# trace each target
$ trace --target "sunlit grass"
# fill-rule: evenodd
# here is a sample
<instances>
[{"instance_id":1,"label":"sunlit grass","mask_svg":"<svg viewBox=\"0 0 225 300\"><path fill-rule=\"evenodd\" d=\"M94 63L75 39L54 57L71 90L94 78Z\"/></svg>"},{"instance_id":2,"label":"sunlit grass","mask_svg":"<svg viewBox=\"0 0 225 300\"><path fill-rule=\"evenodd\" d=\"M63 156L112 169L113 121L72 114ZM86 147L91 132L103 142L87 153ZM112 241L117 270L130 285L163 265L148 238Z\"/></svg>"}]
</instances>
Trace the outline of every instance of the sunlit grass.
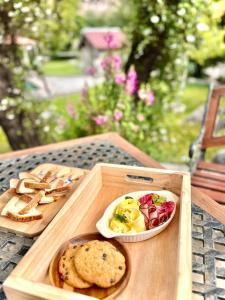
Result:
<instances>
[{"instance_id":1,"label":"sunlit grass","mask_svg":"<svg viewBox=\"0 0 225 300\"><path fill-rule=\"evenodd\" d=\"M69 60L52 60L50 61L45 63L42 68L45 75L52 76L73 76L82 75L82 72L80 67L79 66L77 61Z\"/></svg>"}]
</instances>

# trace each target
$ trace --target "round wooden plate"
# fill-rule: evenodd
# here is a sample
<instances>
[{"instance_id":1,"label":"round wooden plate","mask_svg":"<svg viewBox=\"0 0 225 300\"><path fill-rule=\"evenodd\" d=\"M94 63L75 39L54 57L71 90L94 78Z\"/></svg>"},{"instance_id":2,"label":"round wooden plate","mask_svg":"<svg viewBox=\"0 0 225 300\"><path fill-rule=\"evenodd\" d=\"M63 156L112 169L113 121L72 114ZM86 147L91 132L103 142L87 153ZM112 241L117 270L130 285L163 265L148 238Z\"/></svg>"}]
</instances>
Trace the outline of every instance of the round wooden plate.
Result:
<instances>
[{"instance_id":1,"label":"round wooden plate","mask_svg":"<svg viewBox=\"0 0 225 300\"><path fill-rule=\"evenodd\" d=\"M125 288L128 282L130 275L130 259L127 251L121 243L114 239L106 239L98 233L92 233L88 234L85 234L77 236L66 242L61 246L53 258L49 267L49 277L51 284L57 287L72 291L86 295L98 298L99 299L109 299L116 296L119 293ZM109 288L101 288L95 285L89 288L83 289L74 288L68 285L61 279L60 274L58 268L59 261L61 257L70 246L83 244L92 240L97 240L108 241L113 245L124 255L126 263L126 271L124 275L120 281L115 285Z\"/></svg>"}]
</instances>

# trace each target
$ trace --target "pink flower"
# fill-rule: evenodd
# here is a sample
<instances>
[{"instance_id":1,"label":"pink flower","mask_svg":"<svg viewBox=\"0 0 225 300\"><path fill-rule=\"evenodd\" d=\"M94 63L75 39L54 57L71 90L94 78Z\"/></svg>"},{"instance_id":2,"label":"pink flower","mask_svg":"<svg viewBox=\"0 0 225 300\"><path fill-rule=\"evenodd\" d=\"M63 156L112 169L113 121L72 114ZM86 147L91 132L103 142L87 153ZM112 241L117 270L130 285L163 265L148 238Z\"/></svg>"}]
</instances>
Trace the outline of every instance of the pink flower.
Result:
<instances>
[{"instance_id":1,"label":"pink flower","mask_svg":"<svg viewBox=\"0 0 225 300\"><path fill-rule=\"evenodd\" d=\"M122 62L121 57L118 55L113 55L112 58L114 65L115 70L118 71L120 70Z\"/></svg>"},{"instance_id":2,"label":"pink flower","mask_svg":"<svg viewBox=\"0 0 225 300\"><path fill-rule=\"evenodd\" d=\"M121 73L119 73L115 75L115 81L118 85L122 85L126 82L126 78L125 74Z\"/></svg>"},{"instance_id":3,"label":"pink flower","mask_svg":"<svg viewBox=\"0 0 225 300\"><path fill-rule=\"evenodd\" d=\"M95 120L96 125L102 125L106 123L107 123L108 119L108 117L104 115L99 115L93 118L94 122Z\"/></svg>"},{"instance_id":4,"label":"pink flower","mask_svg":"<svg viewBox=\"0 0 225 300\"><path fill-rule=\"evenodd\" d=\"M77 117L76 110L75 112L74 104L72 103L68 103L66 107L66 109L68 113L72 118L76 119Z\"/></svg>"},{"instance_id":5,"label":"pink flower","mask_svg":"<svg viewBox=\"0 0 225 300\"><path fill-rule=\"evenodd\" d=\"M106 43L108 48L111 48L111 44L112 44L114 38L112 34L109 32L104 36L104 39Z\"/></svg>"},{"instance_id":6,"label":"pink flower","mask_svg":"<svg viewBox=\"0 0 225 300\"><path fill-rule=\"evenodd\" d=\"M111 68L111 57L109 56L104 57L101 61L101 66L104 71L106 71Z\"/></svg>"},{"instance_id":7,"label":"pink flower","mask_svg":"<svg viewBox=\"0 0 225 300\"><path fill-rule=\"evenodd\" d=\"M137 74L134 68L135 67L131 67L129 71L128 71L126 83L126 94L130 96L134 95L137 90Z\"/></svg>"},{"instance_id":8,"label":"pink flower","mask_svg":"<svg viewBox=\"0 0 225 300\"><path fill-rule=\"evenodd\" d=\"M88 68L87 67L86 73L87 75L94 76L96 73L96 68L92 66Z\"/></svg>"},{"instance_id":9,"label":"pink flower","mask_svg":"<svg viewBox=\"0 0 225 300\"><path fill-rule=\"evenodd\" d=\"M153 104L155 100L155 98L154 94L151 90L146 88L141 88L143 89L139 89L138 94L139 98L144 101L147 106L149 106Z\"/></svg>"},{"instance_id":10,"label":"pink flower","mask_svg":"<svg viewBox=\"0 0 225 300\"><path fill-rule=\"evenodd\" d=\"M104 71L106 71L110 69L112 69L116 71L117 73L120 70L122 61L120 56L118 55L114 55L112 56L107 56L103 58L101 62L101 66Z\"/></svg>"},{"instance_id":11,"label":"pink flower","mask_svg":"<svg viewBox=\"0 0 225 300\"><path fill-rule=\"evenodd\" d=\"M145 116L142 114L138 114L137 116L137 120L141 122L145 120Z\"/></svg>"},{"instance_id":12,"label":"pink flower","mask_svg":"<svg viewBox=\"0 0 225 300\"><path fill-rule=\"evenodd\" d=\"M114 120L118 122L119 121L121 120L123 116L123 112L121 111L115 111L114 114Z\"/></svg>"},{"instance_id":13,"label":"pink flower","mask_svg":"<svg viewBox=\"0 0 225 300\"><path fill-rule=\"evenodd\" d=\"M155 99L154 94L152 91L148 91L150 92L147 92L145 100L144 100L147 106L149 106L153 104Z\"/></svg>"}]
</instances>

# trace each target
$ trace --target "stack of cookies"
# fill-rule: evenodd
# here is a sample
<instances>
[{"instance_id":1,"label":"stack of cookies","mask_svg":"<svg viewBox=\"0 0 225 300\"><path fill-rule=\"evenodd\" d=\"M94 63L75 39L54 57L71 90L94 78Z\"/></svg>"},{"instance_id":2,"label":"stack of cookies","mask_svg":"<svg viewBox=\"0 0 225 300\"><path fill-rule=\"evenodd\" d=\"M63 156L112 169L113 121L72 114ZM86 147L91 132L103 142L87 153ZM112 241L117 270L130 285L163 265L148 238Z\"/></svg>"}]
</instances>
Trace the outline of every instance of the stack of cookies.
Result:
<instances>
[{"instance_id":1,"label":"stack of cookies","mask_svg":"<svg viewBox=\"0 0 225 300\"><path fill-rule=\"evenodd\" d=\"M114 285L119 282L122 278L125 272L126 268L125 258L121 252L116 249L111 243L104 241L93 240L81 245L76 245L69 247L61 257L59 263L59 272L63 281L72 287L81 289L90 287L95 284L96 285L103 288L108 288Z\"/></svg>"}]
</instances>

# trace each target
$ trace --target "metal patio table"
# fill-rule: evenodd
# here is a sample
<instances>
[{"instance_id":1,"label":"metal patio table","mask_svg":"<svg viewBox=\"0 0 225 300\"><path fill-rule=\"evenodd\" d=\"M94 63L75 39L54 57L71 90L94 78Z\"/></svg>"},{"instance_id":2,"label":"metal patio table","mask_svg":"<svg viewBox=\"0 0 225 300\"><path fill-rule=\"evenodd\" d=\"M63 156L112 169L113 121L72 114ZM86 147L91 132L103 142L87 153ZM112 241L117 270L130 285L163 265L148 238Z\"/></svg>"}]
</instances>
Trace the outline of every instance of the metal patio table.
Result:
<instances>
[{"instance_id":1,"label":"metal patio table","mask_svg":"<svg viewBox=\"0 0 225 300\"><path fill-rule=\"evenodd\" d=\"M41 163L55 163L64 165L75 166L80 168L91 169L96 163L101 162L162 168L160 164L155 161L115 133L110 133L83 138L19 151L15 151L7 154L0 155L0 193L8 188L10 178L17 177L20 170L31 170ZM192 266L193 272L193 299L198 300L225 300L225 226L217 220L225 223L225 212L218 208L214 201L206 201L203 194L194 189L192 192L192 202L196 203L199 205L192 204L192 242L193 262ZM35 238L31 238L23 237L0 229L0 300L6 299L1 285L12 270L26 253L35 241Z\"/></svg>"}]
</instances>

